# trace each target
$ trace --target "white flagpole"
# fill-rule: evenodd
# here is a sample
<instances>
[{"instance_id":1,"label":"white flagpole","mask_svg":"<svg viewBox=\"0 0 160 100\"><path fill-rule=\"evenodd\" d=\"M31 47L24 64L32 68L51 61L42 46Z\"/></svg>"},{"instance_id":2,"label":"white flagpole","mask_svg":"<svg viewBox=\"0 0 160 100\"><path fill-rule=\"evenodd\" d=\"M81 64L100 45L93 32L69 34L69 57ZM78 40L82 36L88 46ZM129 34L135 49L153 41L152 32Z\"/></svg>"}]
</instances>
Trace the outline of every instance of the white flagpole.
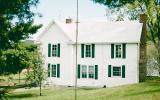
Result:
<instances>
[{"instance_id":1,"label":"white flagpole","mask_svg":"<svg viewBox=\"0 0 160 100\"><path fill-rule=\"evenodd\" d=\"M78 66L77 61L77 53L78 39L78 25L79 21L78 12L78 6L79 8L78 4L78 0L77 1L77 5L76 18L76 64L75 68L76 66L75 70L76 68L75 75L75 100L77 100L77 64Z\"/></svg>"}]
</instances>

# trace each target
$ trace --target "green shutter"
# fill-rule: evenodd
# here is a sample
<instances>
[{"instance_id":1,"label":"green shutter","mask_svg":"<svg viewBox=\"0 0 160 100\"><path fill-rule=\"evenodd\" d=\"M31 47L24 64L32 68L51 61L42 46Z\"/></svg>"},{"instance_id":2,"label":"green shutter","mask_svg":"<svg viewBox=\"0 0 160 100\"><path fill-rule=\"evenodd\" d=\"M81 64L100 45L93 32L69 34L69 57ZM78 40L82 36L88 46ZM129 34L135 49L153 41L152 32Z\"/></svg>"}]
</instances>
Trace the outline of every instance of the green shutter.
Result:
<instances>
[{"instance_id":1,"label":"green shutter","mask_svg":"<svg viewBox=\"0 0 160 100\"><path fill-rule=\"evenodd\" d=\"M58 57L60 57L60 44L58 42Z\"/></svg>"},{"instance_id":2,"label":"green shutter","mask_svg":"<svg viewBox=\"0 0 160 100\"><path fill-rule=\"evenodd\" d=\"M49 42L48 47L48 57L51 57L51 44Z\"/></svg>"},{"instance_id":3,"label":"green shutter","mask_svg":"<svg viewBox=\"0 0 160 100\"><path fill-rule=\"evenodd\" d=\"M50 77L50 64L48 64L48 77Z\"/></svg>"},{"instance_id":4,"label":"green shutter","mask_svg":"<svg viewBox=\"0 0 160 100\"><path fill-rule=\"evenodd\" d=\"M122 65L122 78L125 78L125 65Z\"/></svg>"},{"instance_id":5,"label":"green shutter","mask_svg":"<svg viewBox=\"0 0 160 100\"><path fill-rule=\"evenodd\" d=\"M84 44L81 44L81 58L84 58Z\"/></svg>"},{"instance_id":6,"label":"green shutter","mask_svg":"<svg viewBox=\"0 0 160 100\"><path fill-rule=\"evenodd\" d=\"M78 64L78 77L80 80L80 64Z\"/></svg>"},{"instance_id":7,"label":"green shutter","mask_svg":"<svg viewBox=\"0 0 160 100\"><path fill-rule=\"evenodd\" d=\"M127 44L123 43L123 58L126 58L126 45Z\"/></svg>"},{"instance_id":8,"label":"green shutter","mask_svg":"<svg viewBox=\"0 0 160 100\"><path fill-rule=\"evenodd\" d=\"M96 57L95 56L95 44L92 44L92 58Z\"/></svg>"},{"instance_id":9,"label":"green shutter","mask_svg":"<svg viewBox=\"0 0 160 100\"><path fill-rule=\"evenodd\" d=\"M114 44L111 44L111 57L113 60L114 56Z\"/></svg>"},{"instance_id":10,"label":"green shutter","mask_svg":"<svg viewBox=\"0 0 160 100\"><path fill-rule=\"evenodd\" d=\"M98 80L98 65L95 65L95 79Z\"/></svg>"},{"instance_id":11,"label":"green shutter","mask_svg":"<svg viewBox=\"0 0 160 100\"><path fill-rule=\"evenodd\" d=\"M108 65L108 77L111 77L111 65Z\"/></svg>"},{"instance_id":12,"label":"green shutter","mask_svg":"<svg viewBox=\"0 0 160 100\"><path fill-rule=\"evenodd\" d=\"M57 64L57 78L61 77L60 76L60 64Z\"/></svg>"}]
</instances>

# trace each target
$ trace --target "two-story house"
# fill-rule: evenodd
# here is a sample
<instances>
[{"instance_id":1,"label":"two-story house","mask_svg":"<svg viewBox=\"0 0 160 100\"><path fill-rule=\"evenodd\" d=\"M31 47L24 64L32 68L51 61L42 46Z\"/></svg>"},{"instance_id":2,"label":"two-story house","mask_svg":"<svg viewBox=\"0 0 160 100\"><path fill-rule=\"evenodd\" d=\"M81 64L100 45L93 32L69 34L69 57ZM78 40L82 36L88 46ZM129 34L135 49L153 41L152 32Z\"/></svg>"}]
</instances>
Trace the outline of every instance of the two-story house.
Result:
<instances>
[{"instance_id":1,"label":"two-story house","mask_svg":"<svg viewBox=\"0 0 160 100\"><path fill-rule=\"evenodd\" d=\"M83 22L79 22L78 46L78 53L77 77L77 86L92 86L101 87L105 86L109 87L114 86L137 83L139 82L139 67L140 41L142 30L142 24L137 21L119 21L115 22L97 21L89 21ZM75 82L76 69L75 58L76 53L75 49L76 45L75 46L76 32L76 27L75 22L68 18L65 22L52 21L46 28L39 36L35 42L41 43L41 51L44 56L45 62L44 68L48 71L48 76L47 81L49 84L58 85L74 86Z\"/></svg>"}]
</instances>

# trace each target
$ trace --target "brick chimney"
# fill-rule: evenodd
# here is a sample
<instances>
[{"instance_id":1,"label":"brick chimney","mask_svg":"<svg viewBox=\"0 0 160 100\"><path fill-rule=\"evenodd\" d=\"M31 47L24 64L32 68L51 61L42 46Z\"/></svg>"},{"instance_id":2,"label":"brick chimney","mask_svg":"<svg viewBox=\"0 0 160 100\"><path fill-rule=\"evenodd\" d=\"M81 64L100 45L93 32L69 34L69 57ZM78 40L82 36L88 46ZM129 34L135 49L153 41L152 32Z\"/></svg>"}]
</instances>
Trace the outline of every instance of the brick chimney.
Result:
<instances>
[{"instance_id":1,"label":"brick chimney","mask_svg":"<svg viewBox=\"0 0 160 100\"><path fill-rule=\"evenodd\" d=\"M139 81L142 82L145 80L146 72L147 68L146 67L147 64L145 63L147 63L146 50L147 49L146 46L147 30L147 26L146 28L147 22L147 15L145 14L140 14L140 23L143 23L142 31L141 35L140 46L140 54L139 69Z\"/></svg>"},{"instance_id":2,"label":"brick chimney","mask_svg":"<svg viewBox=\"0 0 160 100\"><path fill-rule=\"evenodd\" d=\"M72 23L72 19L70 18L66 18L68 19L65 19L66 24L68 24Z\"/></svg>"}]
</instances>

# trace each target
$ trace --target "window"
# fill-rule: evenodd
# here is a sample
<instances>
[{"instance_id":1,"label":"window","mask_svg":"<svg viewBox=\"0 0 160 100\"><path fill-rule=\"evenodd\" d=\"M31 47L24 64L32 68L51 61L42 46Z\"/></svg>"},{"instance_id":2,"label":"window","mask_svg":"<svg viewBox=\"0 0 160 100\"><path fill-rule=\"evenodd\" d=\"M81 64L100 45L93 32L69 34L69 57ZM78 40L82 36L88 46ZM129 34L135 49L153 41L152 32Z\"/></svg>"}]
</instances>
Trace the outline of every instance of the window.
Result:
<instances>
[{"instance_id":1,"label":"window","mask_svg":"<svg viewBox=\"0 0 160 100\"><path fill-rule=\"evenodd\" d=\"M56 65L52 65L52 77L56 77Z\"/></svg>"},{"instance_id":2,"label":"window","mask_svg":"<svg viewBox=\"0 0 160 100\"><path fill-rule=\"evenodd\" d=\"M81 58L85 58L83 57L90 58L95 58L95 44L90 44L84 45L86 44L81 44Z\"/></svg>"},{"instance_id":3,"label":"window","mask_svg":"<svg viewBox=\"0 0 160 100\"><path fill-rule=\"evenodd\" d=\"M57 45L52 45L52 56L56 57L57 55L58 50L57 49Z\"/></svg>"},{"instance_id":4,"label":"window","mask_svg":"<svg viewBox=\"0 0 160 100\"><path fill-rule=\"evenodd\" d=\"M121 43L123 44L111 44L111 56L112 60L114 58L121 58L125 59L126 57L126 43Z\"/></svg>"},{"instance_id":5,"label":"window","mask_svg":"<svg viewBox=\"0 0 160 100\"><path fill-rule=\"evenodd\" d=\"M122 54L122 48L121 44L117 44L116 46L115 44L115 57L117 58L121 58Z\"/></svg>"},{"instance_id":6,"label":"window","mask_svg":"<svg viewBox=\"0 0 160 100\"><path fill-rule=\"evenodd\" d=\"M86 52L85 50L86 54L86 57L91 57L91 45L86 45Z\"/></svg>"},{"instance_id":7,"label":"window","mask_svg":"<svg viewBox=\"0 0 160 100\"><path fill-rule=\"evenodd\" d=\"M88 69L89 78L94 78L94 72L95 74L94 66L89 66Z\"/></svg>"},{"instance_id":8,"label":"window","mask_svg":"<svg viewBox=\"0 0 160 100\"><path fill-rule=\"evenodd\" d=\"M48 64L48 77L53 77L60 78L60 64Z\"/></svg>"},{"instance_id":9,"label":"window","mask_svg":"<svg viewBox=\"0 0 160 100\"><path fill-rule=\"evenodd\" d=\"M60 57L60 43L56 44L53 44L49 43L48 46L48 57L52 57L50 56L56 57Z\"/></svg>"},{"instance_id":10,"label":"window","mask_svg":"<svg viewBox=\"0 0 160 100\"><path fill-rule=\"evenodd\" d=\"M117 58L121 58L122 54L122 48L120 44L119 45L115 45L115 51L116 55L115 53L116 57Z\"/></svg>"},{"instance_id":11,"label":"window","mask_svg":"<svg viewBox=\"0 0 160 100\"><path fill-rule=\"evenodd\" d=\"M87 78L85 79L89 78L87 79L93 79L98 80L98 65L88 65L90 66L86 65L82 65L78 64L78 69L77 74L79 75L77 75L79 79L82 78Z\"/></svg>"},{"instance_id":12,"label":"window","mask_svg":"<svg viewBox=\"0 0 160 100\"><path fill-rule=\"evenodd\" d=\"M113 70L113 76L121 76L121 67L115 67L114 65Z\"/></svg>"},{"instance_id":13,"label":"window","mask_svg":"<svg viewBox=\"0 0 160 100\"><path fill-rule=\"evenodd\" d=\"M82 71L81 69L82 77L83 78L87 78L87 66L86 65L82 65Z\"/></svg>"}]
</instances>

